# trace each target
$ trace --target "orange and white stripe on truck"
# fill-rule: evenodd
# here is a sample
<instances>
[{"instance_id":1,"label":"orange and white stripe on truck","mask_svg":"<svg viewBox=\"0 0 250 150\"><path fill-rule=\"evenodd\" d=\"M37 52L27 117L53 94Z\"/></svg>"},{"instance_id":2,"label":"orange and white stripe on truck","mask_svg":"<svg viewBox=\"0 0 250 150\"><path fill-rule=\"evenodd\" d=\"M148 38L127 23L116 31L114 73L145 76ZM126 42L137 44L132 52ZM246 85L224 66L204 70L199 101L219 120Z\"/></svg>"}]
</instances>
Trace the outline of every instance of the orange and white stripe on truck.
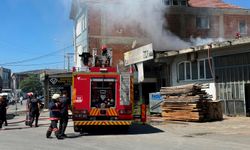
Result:
<instances>
[{"instance_id":1,"label":"orange and white stripe on truck","mask_svg":"<svg viewBox=\"0 0 250 150\"><path fill-rule=\"evenodd\" d=\"M124 126L131 125L132 123L132 121L74 121L74 126L90 126L99 125L106 126L115 125L119 126L117 125Z\"/></svg>"}]
</instances>

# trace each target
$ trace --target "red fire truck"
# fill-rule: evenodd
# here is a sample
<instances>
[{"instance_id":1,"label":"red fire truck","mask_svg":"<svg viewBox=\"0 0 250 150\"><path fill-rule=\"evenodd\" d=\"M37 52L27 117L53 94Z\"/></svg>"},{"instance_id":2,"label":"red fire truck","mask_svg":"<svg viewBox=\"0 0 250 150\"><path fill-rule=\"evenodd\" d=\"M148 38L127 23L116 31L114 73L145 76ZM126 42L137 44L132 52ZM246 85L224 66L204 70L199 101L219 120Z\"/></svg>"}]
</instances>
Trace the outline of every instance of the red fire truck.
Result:
<instances>
[{"instance_id":1,"label":"red fire truck","mask_svg":"<svg viewBox=\"0 0 250 150\"><path fill-rule=\"evenodd\" d=\"M111 53L106 51L102 51L102 56L97 56L95 50L92 56L88 53L84 53L81 55L86 66L89 65L90 59L91 58L94 65L84 70L86 71L73 71L73 82L72 105L72 117L74 124L74 128L75 132L80 132L85 129L89 127L100 126L117 126L128 127L131 125L133 118L132 110L133 98L133 78L129 72L120 72L115 68L110 66L111 60L112 62Z\"/></svg>"}]
</instances>

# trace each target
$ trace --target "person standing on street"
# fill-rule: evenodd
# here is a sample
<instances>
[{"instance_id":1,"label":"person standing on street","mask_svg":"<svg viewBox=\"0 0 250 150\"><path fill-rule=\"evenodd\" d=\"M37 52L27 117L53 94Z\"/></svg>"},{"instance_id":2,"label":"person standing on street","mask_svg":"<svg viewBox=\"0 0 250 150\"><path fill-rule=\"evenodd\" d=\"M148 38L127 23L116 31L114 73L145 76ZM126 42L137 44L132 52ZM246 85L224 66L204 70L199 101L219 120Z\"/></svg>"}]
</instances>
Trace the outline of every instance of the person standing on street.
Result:
<instances>
[{"instance_id":1,"label":"person standing on street","mask_svg":"<svg viewBox=\"0 0 250 150\"><path fill-rule=\"evenodd\" d=\"M3 120L4 118L4 125L7 126L8 126L7 117L6 118L7 114L8 102L7 97L3 96L5 97L1 97L3 98L3 105L5 106L4 109Z\"/></svg>"},{"instance_id":2,"label":"person standing on street","mask_svg":"<svg viewBox=\"0 0 250 150\"><path fill-rule=\"evenodd\" d=\"M21 96L20 99L20 104L23 105L23 96Z\"/></svg>"},{"instance_id":3,"label":"person standing on street","mask_svg":"<svg viewBox=\"0 0 250 150\"><path fill-rule=\"evenodd\" d=\"M55 135L57 138L58 139L63 139L63 137L61 135L57 126L58 120L60 120L60 115L61 117L60 110L60 104L59 97L60 99L60 94L53 94L52 99L49 104L50 116L49 120L51 120L51 123L46 133L46 137L49 138L50 138L50 137L52 133L53 130L55 134Z\"/></svg>"},{"instance_id":4,"label":"person standing on street","mask_svg":"<svg viewBox=\"0 0 250 150\"><path fill-rule=\"evenodd\" d=\"M66 128L68 123L68 110L70 103L70 101L68 97L67 91L63 91L62 93L62 97L60 98L61 108L60 110L61 116L59 127L59 129L61 136L66 137L68 136L65 133Z\"/></svg>"},{"instance_id":5,"label":"person standing on street","mask_svg":"<svg viewBox=\"0 0 250 150\"><path fill-rule=\"evenodd\" d=\"M40 114L39 110L41 103L36 97L35 93L31 98L28 105L29 105L30 120L29 125L31 128L33 125L34 119L35 121L35 127L38 127L38 121Z\"/></svg>"},{"instance_id":6,"label":"person standing on street","mask_svg":"<svg viewBox=\"0 0 250 150\"><path fill-rule=\"evenodd\" d=\"M28 126L29 126L30 122L30 106L29 106L31 99L33 95L33 92L30 92L28 93L27 94L26 110L26 116L25 125Z\"/></svg>"},{"instance_id":7,"label":"person standing on street","mask_svg":"<svg viewBox=\"0 0 250 150\"><path fill-rule=\"evenodd\" d=\"M2 96L0 96L0 129L1 131L4 120L4 116L5 112L3 111L5 111L5 107L4 100Z\"/></svg>"}]
</instances>

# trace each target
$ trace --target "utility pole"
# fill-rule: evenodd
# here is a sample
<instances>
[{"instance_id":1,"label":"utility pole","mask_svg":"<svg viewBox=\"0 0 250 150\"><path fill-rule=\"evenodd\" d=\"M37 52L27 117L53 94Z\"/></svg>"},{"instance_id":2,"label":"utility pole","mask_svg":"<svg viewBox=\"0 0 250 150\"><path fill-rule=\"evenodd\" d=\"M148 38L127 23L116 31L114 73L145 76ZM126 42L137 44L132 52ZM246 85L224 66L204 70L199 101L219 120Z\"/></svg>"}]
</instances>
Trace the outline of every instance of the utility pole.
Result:
<instances>
[{"instance_id":1,"label":"utility pole","mask_svg":"<svg viewBox=\"0 0 250 150\"><path fill-rule=\"evenodd\" d=\"M70 63L71 59L70 59L73 55L74 57L74 53L66 53L64 57L64 60L67 60L67 70L69 73L70 69ZM66 66L66 63L63 65ZM64 68L65 70L65 67Z\"/></svg>"}]
</instances>

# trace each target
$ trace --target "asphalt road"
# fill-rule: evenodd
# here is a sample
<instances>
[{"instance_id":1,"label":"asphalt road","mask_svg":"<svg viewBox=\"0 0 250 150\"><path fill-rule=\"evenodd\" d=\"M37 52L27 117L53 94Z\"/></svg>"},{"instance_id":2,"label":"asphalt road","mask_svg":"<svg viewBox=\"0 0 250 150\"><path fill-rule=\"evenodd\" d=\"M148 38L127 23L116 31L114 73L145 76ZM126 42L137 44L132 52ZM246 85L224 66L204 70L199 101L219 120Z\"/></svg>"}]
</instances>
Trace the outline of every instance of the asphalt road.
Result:
<instances>
[{"instance_id":1,"label":"asphalt road","mask_svg":"<svg viewBox=\"0 0 250 150\"><path fill-rule=\"evenodd\" d=\"M36 128L25 127L24 122L10 124L6 129L0 131L0 150L70 150L68 149L77 150L192 150L196 149L203 150L250 150L249 140L250 142L250 119L246 118L232 119L230 118L220 122L204 123L185 123L177 122L151 123L154 125L133 125L127 133L118 132L112 132L112 130L105 132L86 133L82 135L78 133L74 133L72 126L72 122L70 122L66 132L69 137L62 140L57 140L53 134L51 139L45 138L45 134L48 127L49 120L43 120L39 121L40 126ZM23 116L19 116L9 121L10 123L15 121L22 120ZM47 116L44 113L42 117Z\"/></svg>"}]
</instances>

